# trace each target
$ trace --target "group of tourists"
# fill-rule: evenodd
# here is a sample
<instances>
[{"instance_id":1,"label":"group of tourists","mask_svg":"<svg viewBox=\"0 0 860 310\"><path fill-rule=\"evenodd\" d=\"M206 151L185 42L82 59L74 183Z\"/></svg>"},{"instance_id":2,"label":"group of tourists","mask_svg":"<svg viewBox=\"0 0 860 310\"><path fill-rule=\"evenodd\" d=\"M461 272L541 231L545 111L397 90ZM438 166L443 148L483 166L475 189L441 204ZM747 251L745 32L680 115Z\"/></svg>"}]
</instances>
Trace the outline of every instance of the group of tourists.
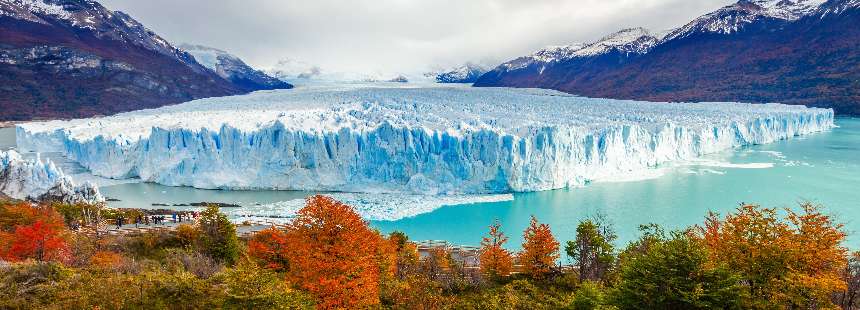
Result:
<instances>
[{"instance_id":1,"label":"group of tourists","mask_svg":"<svg viewBox=\"0 0 860 310\"><path fill-rule=\"evenodd\" d=\"M148 216L140 214L133 220L136 228L143 224L149 226L151 222L155 225L164 225L167 219L165 215L150 215ZM198 216L198 212L189 212L191 213L181 212L178 213L174 212L171 216L172 223L181 223L187 221L195 221ZM127 219L122 215L115 218L115 224L118 229L127 224L128 224Z\"/></svg>"}]
</instances>

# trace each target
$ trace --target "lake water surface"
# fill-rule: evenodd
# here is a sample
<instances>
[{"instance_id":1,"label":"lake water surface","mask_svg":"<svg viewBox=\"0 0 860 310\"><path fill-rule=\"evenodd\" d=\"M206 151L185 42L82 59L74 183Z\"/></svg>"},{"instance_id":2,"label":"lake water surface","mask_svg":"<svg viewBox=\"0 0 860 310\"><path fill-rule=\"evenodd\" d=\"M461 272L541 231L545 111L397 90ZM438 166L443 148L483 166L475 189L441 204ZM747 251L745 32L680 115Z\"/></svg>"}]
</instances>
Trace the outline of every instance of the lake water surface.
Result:
<instances>
[{"instance_id":1,"label":"lake water surface","mask_svg":"<svg viewBox=\"0 0 860 310\"><path fill-rule=\"evenodd\" d=\"M671 229L677 229L700 223L709 210L724 213L734 209L742 202L759 204L770 207L791 207L802 201L811 201L822 205L844 223L849 234L848 247L860 250L860 127L860 118L838 118L836 124L840 127L828 132L800 137L767 145L753 146L713 155L692 163L667 165L654 170L650 177L642 180L616 183L596 183L580 188L531 193L514 194L514 199L510 201L443 207L432 212L394 221L371 221L372 225L384 232L401 230L415 240L446 240L458 244L477 245L491 223L496 219L502 223L503 231L511 237L509 247L518 250L523 229L527 226L531 215L550 225L557 238L562 242L573 239L578 221L601 214L614 225L620 237L619 245L636 238L639 224L657 223ZM174 204L207 201L233 203L250 206L302 198L311 193L278 191L223 191L164 186L144 183L108 183L100 188L106 196L122 200L108 203L114 207L151 207L152 203ZM0 129L0 150L14 146L14 129ZM65 169L81 173L72 163L60 164Z\"/></svg>"}]
</instances>

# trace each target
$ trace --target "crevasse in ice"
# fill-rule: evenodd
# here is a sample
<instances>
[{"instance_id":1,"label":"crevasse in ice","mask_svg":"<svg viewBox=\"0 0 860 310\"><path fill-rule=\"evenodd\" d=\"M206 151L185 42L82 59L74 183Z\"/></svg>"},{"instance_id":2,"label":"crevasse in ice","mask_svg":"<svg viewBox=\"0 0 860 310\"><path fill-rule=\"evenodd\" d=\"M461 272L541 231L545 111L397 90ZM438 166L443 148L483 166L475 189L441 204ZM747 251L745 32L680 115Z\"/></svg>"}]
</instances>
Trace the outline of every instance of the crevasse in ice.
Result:
<instances>
[{"instance_id":1,"label":"crevasse in ice","mask_svg":"<svg viewBox=\"0 0 860 310\"><path fill-rule=\"evenodd\" d=\"M557 189L637 174L665 162L692 159L702 155L747 145L765 143L829 129L833 126L833 110L776 104L711 103L660 103L584 98L549 90L446 87L404 87L380 88L357 86L337 86L261 92L240 96L204 99L157 109L132 112L102 118L22 124L17 127L18 148L37 151L60 151L101 177L136 178L161 184L205 188L258 189L439 194L501 193Z\"/></svg>"}]
</instances>

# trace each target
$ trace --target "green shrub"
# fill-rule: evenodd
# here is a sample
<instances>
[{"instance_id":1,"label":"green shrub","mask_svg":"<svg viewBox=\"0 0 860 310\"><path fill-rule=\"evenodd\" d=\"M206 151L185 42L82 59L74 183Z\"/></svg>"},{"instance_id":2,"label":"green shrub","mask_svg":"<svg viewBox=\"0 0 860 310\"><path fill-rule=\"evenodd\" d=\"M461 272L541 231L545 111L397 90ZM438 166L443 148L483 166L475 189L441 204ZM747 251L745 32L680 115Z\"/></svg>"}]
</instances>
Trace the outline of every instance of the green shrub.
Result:
<instances>
[{"instance_id":1,"label":"green shrub","mask_svg":"<svg viewBox=\"0 0 860 310\"><path fill-rule=\"evenodd\" d=\"M235 268L227 270L224 274L224 282L227 288L224 304L224 309L314 309L314 303L309 294L290 288L280 275L276 273L263 268L248 260L242 260Z\"/></svg>"},{"instance_id":2,"label":"green shrub","mask_svg":"<svg viewBox=\"0 0 860 310\"><path fill-rule=\"evenodd\" d=\"M744 291L737 276L725 268L709 266L707 252L701 241L681 232L673 232L669 238L665 237L660 230L655 230L630 246L625 252L616 297L616 305L623 309L739 309Z\"/></svg>"},{"instance_id":3,"label":"green shrub","mask_svg":"<svg viewBox=\"0 0 860 310\"><path fill-rule=\"evenodd\" d=\"M209 205L200 215L198 222L198 229L201 233L199 239L202 251L206 254L216 259L229 265L233 264L238 260L240 252L239 241L237 236L235 227L224 214L220 212L218 207L214 205Z\"/></svg>"}]
</instances>

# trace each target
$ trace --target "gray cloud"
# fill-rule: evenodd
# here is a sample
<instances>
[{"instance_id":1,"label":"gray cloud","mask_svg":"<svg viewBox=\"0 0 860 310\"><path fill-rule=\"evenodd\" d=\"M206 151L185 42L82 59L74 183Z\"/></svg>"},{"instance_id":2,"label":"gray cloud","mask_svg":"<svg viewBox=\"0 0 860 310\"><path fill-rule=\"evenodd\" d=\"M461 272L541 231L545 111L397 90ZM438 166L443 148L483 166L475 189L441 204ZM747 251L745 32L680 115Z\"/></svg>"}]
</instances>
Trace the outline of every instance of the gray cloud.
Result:
<instances>
[{"instance_id":1,"label":"gray cloud","mask_svg":"<svg viewBox=\"0 0 860 310\"><path fill-rule=\"evenodd\" d=\"M432 66L447 66L469 61L500 62L548 46L591 41L622 28L642 26L656 31L677 27L700 15L733 2L729 0L145 0L101 0L109 9L125 11L170 41L202 44L220 48L240 56L253 65L265 68L284 58L300 59L329 68L344 70L416 71Z\"/></svg>"}]
</instances>

